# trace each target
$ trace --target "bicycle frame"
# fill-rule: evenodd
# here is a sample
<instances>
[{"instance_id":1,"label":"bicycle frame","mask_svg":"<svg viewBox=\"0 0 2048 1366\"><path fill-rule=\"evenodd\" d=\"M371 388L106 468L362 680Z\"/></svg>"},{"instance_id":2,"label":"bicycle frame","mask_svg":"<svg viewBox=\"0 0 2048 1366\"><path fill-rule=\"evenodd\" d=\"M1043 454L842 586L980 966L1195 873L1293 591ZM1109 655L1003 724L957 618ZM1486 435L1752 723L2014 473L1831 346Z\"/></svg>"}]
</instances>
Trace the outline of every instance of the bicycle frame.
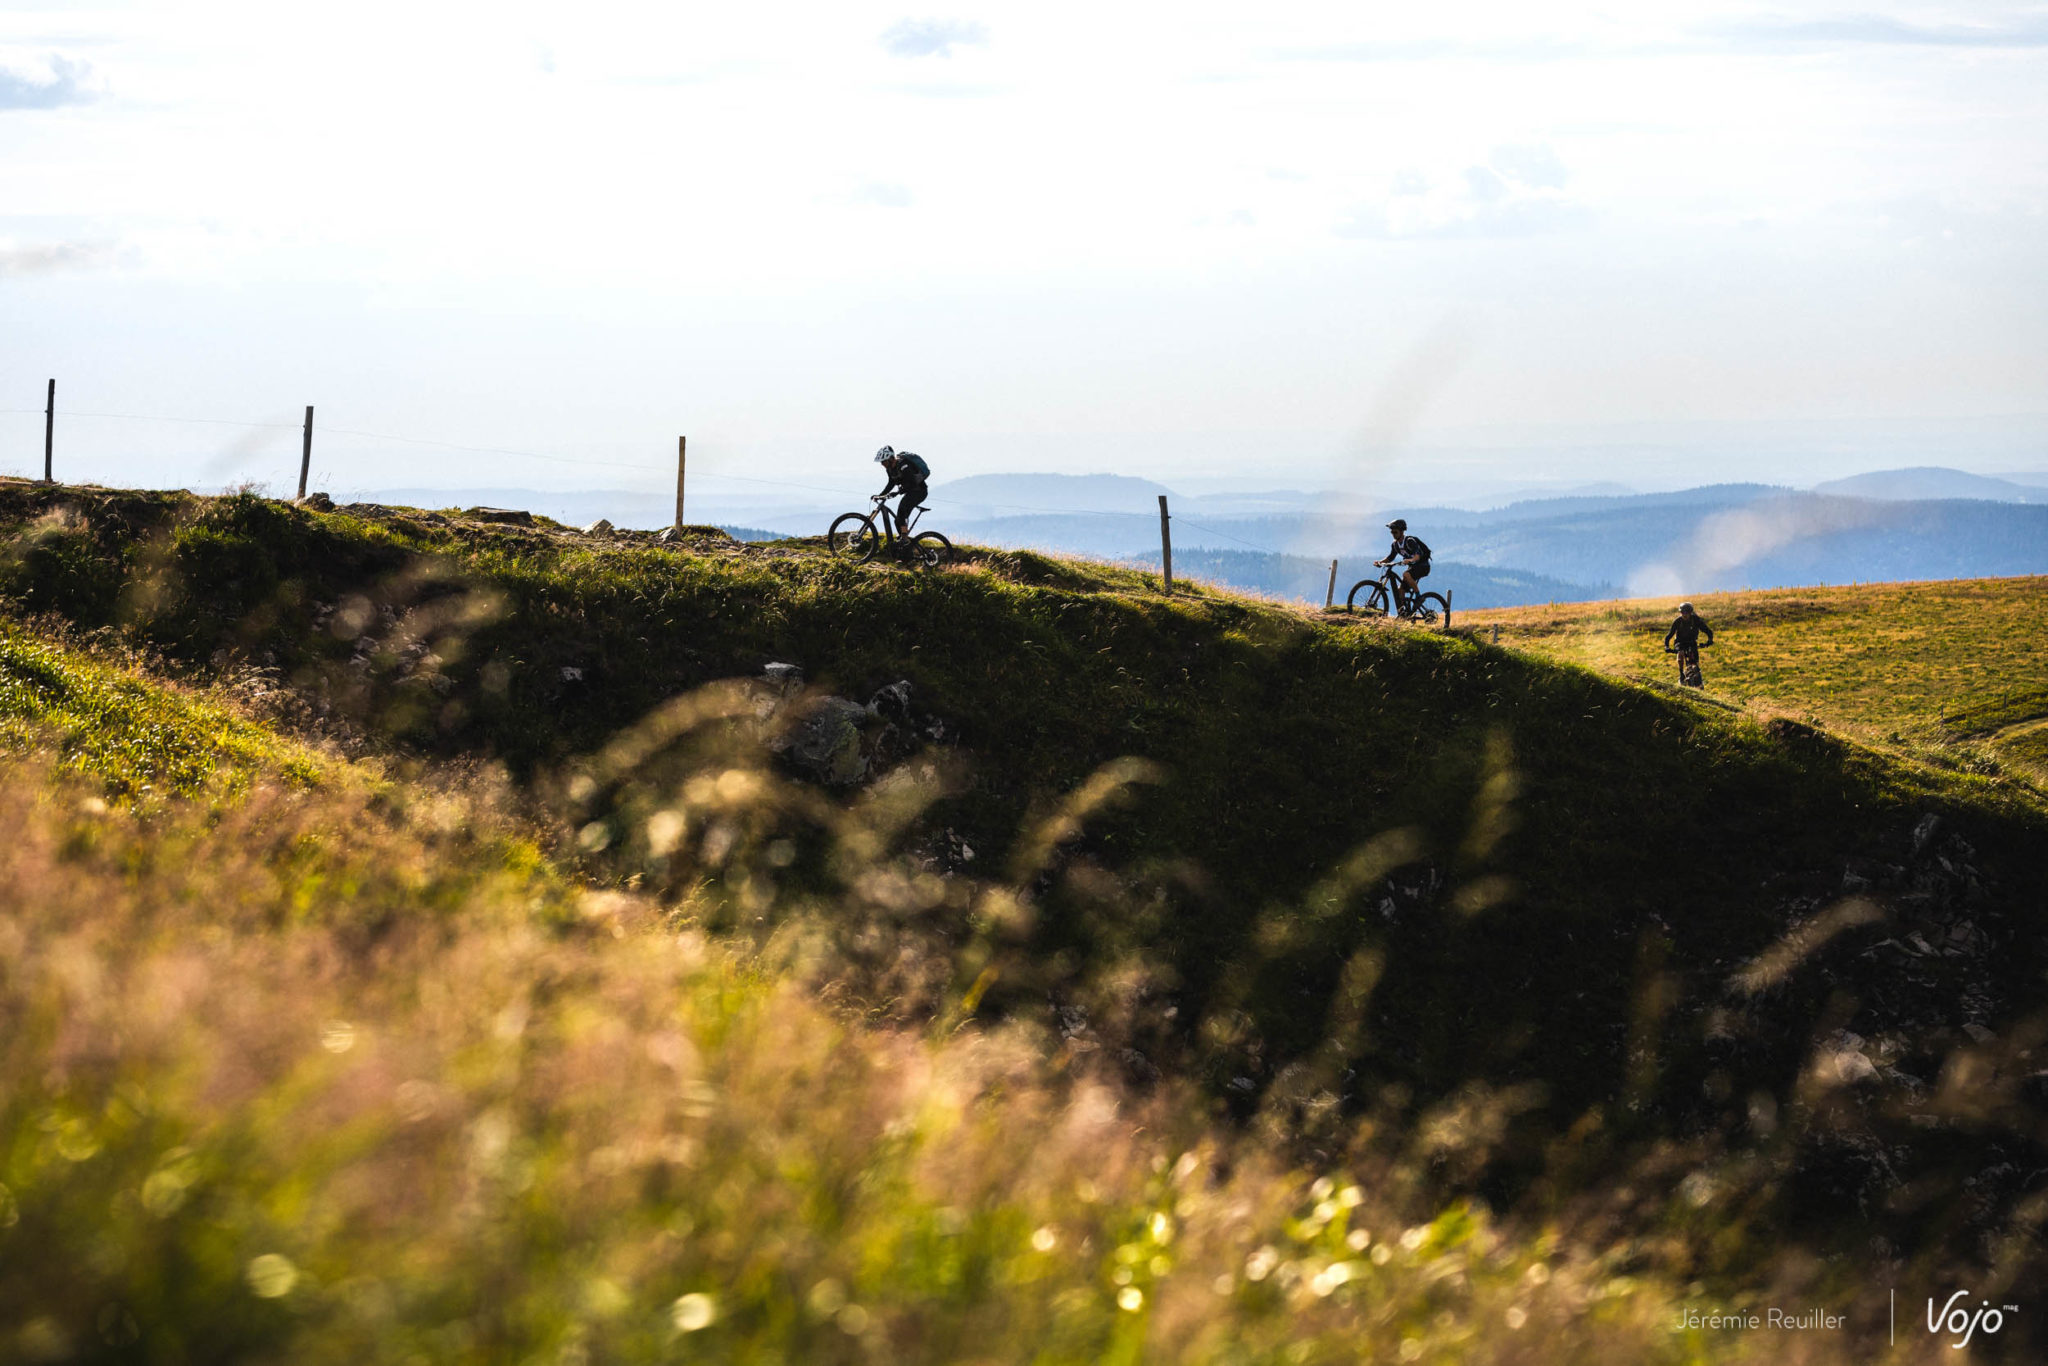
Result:
<instances>
[{"instance_id":1,"label":"bicycle frame","mask_svg":"<svg viewBox=\"0 0 2048 1366\"><path fill-rule=\"evenodd\" d=\"M900 523L897 513L890 507L885 495L875 495L872 499L876 508L875 516L886 543L891 543L910 539L915 527L920 520L925 507L922 503L914 508L908 523Z\"/></svg>"},{"instance_id":2,"label":"bicycle frame","mask_svg":"<svg viewBox=\"0 0 2048 1366\"><path fill-rule=\"evenodd\" d=\"M1397 616L1405 616L1412 614L1420 600L1421 592L1419 588L1411 592L1400 572L1401 566L1389 565L1383 567L1381 582L1386 585L1390 602L1394 604Z\"/></svg>"}]
</instances>

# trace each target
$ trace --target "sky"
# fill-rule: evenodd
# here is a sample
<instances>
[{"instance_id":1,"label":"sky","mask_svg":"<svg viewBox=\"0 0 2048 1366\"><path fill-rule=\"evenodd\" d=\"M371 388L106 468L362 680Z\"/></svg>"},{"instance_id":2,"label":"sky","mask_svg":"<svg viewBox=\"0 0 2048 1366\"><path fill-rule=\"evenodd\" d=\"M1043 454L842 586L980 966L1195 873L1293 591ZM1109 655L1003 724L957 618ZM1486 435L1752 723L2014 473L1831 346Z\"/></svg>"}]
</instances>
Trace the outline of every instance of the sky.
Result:
<instances>
[{"instance_id":1,"label":"sky","mask_svg":"<svg viewBox=\"0 0 2048 1366\"><path fill-rule=\"evenodd\" d=\"M865 487L882 441L924 452L940 477L1021 469L1317 486L1609 480L1650 488L1751 477L1798 484L1891 465L1941 462L1989 472L2048 469L2048 5L1257 4L665 5L614 3L0 3L0 472L41 473L45 381L58 378L60 477L127 483L292 486L304 405L316 404L316 485L661 487L685 432L695 488Z\"/></svg>"}]
</instances>

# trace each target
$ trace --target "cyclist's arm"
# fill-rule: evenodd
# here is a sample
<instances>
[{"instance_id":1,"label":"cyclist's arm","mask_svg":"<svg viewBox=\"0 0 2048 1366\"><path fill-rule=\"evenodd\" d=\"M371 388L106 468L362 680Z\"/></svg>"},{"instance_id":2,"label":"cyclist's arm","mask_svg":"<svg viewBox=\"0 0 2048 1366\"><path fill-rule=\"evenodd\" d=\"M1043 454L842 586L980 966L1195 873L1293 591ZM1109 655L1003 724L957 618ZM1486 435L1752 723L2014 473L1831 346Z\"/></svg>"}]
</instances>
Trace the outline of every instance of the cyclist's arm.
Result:
<instances>
[{"instance_id":1,"label":"cyclist's arm","mask_svg":"<svg viewBox=\"0 0 2048 1366\"><path fill-rule=\"evenodd\" d=\"M1703 620L1700 625L1701 634L1703 635L1705 644L1712 645L1714 641L1714 631Z\"/></svg>"}]
</instances>

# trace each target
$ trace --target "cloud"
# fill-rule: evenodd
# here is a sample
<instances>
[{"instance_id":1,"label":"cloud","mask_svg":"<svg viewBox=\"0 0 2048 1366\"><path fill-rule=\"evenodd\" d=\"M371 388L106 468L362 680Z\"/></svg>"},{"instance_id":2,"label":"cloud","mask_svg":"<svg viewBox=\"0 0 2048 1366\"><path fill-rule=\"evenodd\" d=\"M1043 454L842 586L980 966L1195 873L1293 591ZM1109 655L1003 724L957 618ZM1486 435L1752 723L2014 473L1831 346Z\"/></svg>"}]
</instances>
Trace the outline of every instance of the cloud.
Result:
<instances>
[{"instance_id":1,"label":"cloud","mask_svg":"<svg viewBox=\"0 0 2048 1366\"><path fill-rule=\"evenodd\" d=\"M0 67L0 110L52 109L71 104L88 102L98 97L99 93L90 64L53 53L46 58L46 71L28 72Z\"/></svg>"},{"instance_id":2,"label":"cloud","mask_svg":"<svg viewBox=\"0 0 2048 1366\"><path fill-rule=\"evenodd\" d=\"M949 57L954 46L982 46L988 42L988 31L984 25L968 20L904 19L881 34L880 43L891 55L909 58L928 56Z\"/></svg>"},{"instance_id":3,"label":"cloud","mask_svg":"<svg viewBox=\"0 0 2048 1366\"><path fill-rule=\"evenodd\" d=\"M0 239L0 278L16 278L53 274L70 270L89 270L114 265L119 257L119 246L111 242L73 241L22 245Z\"/></svg>"},{"instance_id":4,"label":"cloud","mask_svg":"<svg viewBox=\"0 0 2048 1366\"><path fill-rule=\"evenodd\" d=\"M1492 166L1472 165L1438 183L1414 168L1396 174L1386 200L1358 206L1334 229L1339 236L1377 240L1529 237L1581 228L1592 220L1591 211L1555 192L1569 174L1549 148L1535 149L1496 149Z\"/></svg>"},{"instance_id":5,"label":"cloud","mask_svg":"<svg viewBox=\"0 0 2048 1366\"><path fill-rule=\"evenodd\" d=\"M1494 62L1546 62L1588 55L1591 49L1583 43L1568 43L1542 37L1498 40L1432 39L1328 45L1285 49L1274 52L1272 56L1283 61L1342 62L1360 63L1453 60L1470 60Z\"/></svg>"},{"instance_id":6,"label":"cloud","mask_svg":"<svg viewBox=\"0 0 2048 1366\"><path fill-rule=\"evenodd\" d=\"M981 99L1009 94L1013 87L1000 84L981 82L932 82L903 83L885 87L898 93L918 98L939 99Z\"/></svg>"},{"instance_id":7,"label":"cloud","mask_svg":"<svg viewBox=\"0 0 2048 1366\"><path fill-rule=\"evenodd\" d=\"M1486 167L1470 166L1463 172L1468 191L1474 201L1484 204L1492 204L1501 201L1508 193L1507 182Z\"/></svg>"},{"instance_id":8,"label":"cloud","mask_svg":"<svg viewBox=\"0 0 2048 1366\"><path fill-rule=\"evenodd\" d=\"M867 183L852 192L849 200L854 203L887 208L908 208L914 203L914 197L908 187L896 184L880 183Z\"/></svg>"},{"instance_id":9,"label":"cloud","mask_svg":"<svg viewBox=\"0 0 2048 1366\"><path fill-rule=\"evenodd\" d=\"M1546 144L1495 147L1490 156L1491 167L1510 180L1529 187L1561 189L1569 178L1569 172L1554 150Z\"/></svg>"},{"instance_id":10,"label":"cloud","mask_svg":"<svg viewBox=\"0 0 2048 1366\"><path fill-rule=\"evenodd\" d=\"M2048 22L2036 22L2008 28L1993 28L1973 25L1917 25L1885 15L1852 15L1826 19L1800 20L1772 17L1712 24L1701 31L1708 35L1742 45L1778 48L1868 44L1981 48L2037 48L2048 46Z\"/></svg>"}]
</instances>

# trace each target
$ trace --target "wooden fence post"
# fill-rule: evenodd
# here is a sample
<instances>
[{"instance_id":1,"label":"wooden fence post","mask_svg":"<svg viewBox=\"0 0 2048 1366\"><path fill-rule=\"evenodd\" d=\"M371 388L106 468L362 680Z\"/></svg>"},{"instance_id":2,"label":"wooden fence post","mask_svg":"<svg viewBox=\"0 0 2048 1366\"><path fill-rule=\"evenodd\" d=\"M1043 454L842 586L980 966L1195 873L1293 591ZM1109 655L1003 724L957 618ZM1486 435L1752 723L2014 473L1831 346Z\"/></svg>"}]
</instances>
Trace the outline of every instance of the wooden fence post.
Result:
<instances>
[{"instance_id":1,"label":"wooden fence post","mask_svg":"<svg viewBox=\"0 0 2048 1366\"><path fill-rule=\"evenodd\" d=\"M1168 504L1167 494L1158 495L1162 544L1163 591L1170 593L1172 589L1172 564Z\"/></svg>"},{"instance_id":2,"label":"wooden fence post","mask_svg":"<svg viewBox=\"0 0 2048 1366\"><path fill-rule=\"evenodd\" d=\"M684 525L685 507L685 482L686 436L678 436L678 463L677 470L675 516L674 525L679 534Z\"/></svg>"},{"instance_id":3,"label":"wooden fence post","mask_svg":"<svg viewBox=\"0 0 2048 1366\"><path fill-rule=\"evenodd\" d=\"M1332 609L1334 605L1334 591L1338 567L1338 560L1332 559L1330 570L1328 588L1326 594L1326 611Z\"/></svg>"},{"instance_id":4,"label":"wooden fence post","mask_svg":"<svg viewBox=\"0 0 2048 1366\"><path fill-rule=\"evenodd\" d=\"M314 405L307 405L305 412L302 451L302 462L297 485L297 501L303 502L306 496L313 434Z\"/></svg>"},{"instance_id":5,"label":"wooden fence post","mask_svg":"<svg viewBox=\"0 0 2048 1366\"><path fill-rule=\"evenodd\" d=\"M48 382L48 395L46 407L45 452L45 472L43 482L53 484L53 448L55 379L51 378Z\"/></svg>"}]
</instances>

